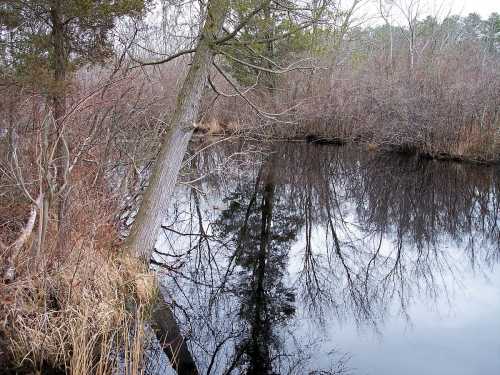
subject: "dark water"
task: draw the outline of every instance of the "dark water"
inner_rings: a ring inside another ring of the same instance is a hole
[[[420,160],[414,157],[369,153],[351,148],[286,143],[257,147],[251,144],[221,144],[187,160],[183,179],[165,223],[164,234],[157,244],[156,262],[163,264],[164,282],[174,303],[173,309],[201,374],[292,374],[500,374],[500,274],[498,265],[500,250],[500,174],[496,168]]]

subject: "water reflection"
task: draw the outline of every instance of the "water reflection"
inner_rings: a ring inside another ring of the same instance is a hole
[[[245,144],[225,144],[191,158],[185,177],[186,184],[180,185],[164,227],[164,235],[159,241],[154,261],[166,272],[164,280],[173,301],[173,308],[201,374],[313,374],[356,373],[343,349],[335,344],[335,334],[331,333],[335,322],[354,321],[358,327],[367,327],[383,334],[386,317],[396,314],[410,322],[412,318],[409,307],[419,298],[438,307],[444,301],[453,304],[450,292],[460,287],[465,270],[486,273],[498,262],[500,233],[498,227],[498,177],[496,169],[421,160],[417,158],[365,153],[350,148],[320,147],[302,144],[275,144],[265,150]],[[370,369],[362,368],[360,373],[370,373]]]

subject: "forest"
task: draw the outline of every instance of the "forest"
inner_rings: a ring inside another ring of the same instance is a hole
[[[302,342],[276,333],[302,312],[299,301],[315,310],[351,311],[355,321],[379,325],[386,305],[396,302],[405,315],[412,298],[405,290],[421,283],[430,295],[447,262],[440,254],[445,236],[472,263],[494,264],[500,253],[498,167],[500,160],[500,14],[457,14],[443,2],[420,0],[2,0],[0,12],[0,374],[146,374],[161,373],[196,374],[348,374],[345,356],[322,369],[309,364],[302,347],[287,355],[288,342]],[[303,245],[299,271],[287,270],[296,241]],[[380,250],[390,242],[394,245],[389,256]],[[293,287],[284,284],[296,272]],[[214,316],[227,313],[227,320],[218,321]]]

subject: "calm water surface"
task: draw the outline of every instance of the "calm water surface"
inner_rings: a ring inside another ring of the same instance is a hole
[[[182,183],[178,186],[154,258],[173,303],[173,309],[201,374],[428,374],[500,374],[500,274],[498,265],[500,250],[500,174],[496,168],[420,160],[414,157],[369,153],[352,148],[283,143],[257,147],[251,144],[226,142],[210,148],[187,160]]]

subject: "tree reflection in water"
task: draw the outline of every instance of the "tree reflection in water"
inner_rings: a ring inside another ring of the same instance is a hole
[[[408,319],[408,307],[418,295],[433,299],[444,296],[458,282],[465,258],[468,269],[486,269],[496,263],[499,257],[498,198],[499,181],[496,169],[422,160],[418,158],[360,152],[352,148],[320,147],[302,144],[276,144],[265,152],[240,144],[228,144],[200,154],[192,159],[184,177],[190,184],[180,184],[164,227],[164,235],[158,243],[154,263],[165,272],[164,282],[172,298],[174,311],[201,373],[208,374],[242,373],[247,374],[338,373],[347,372],[346,356],[332,350],[322,355],[330,360],[315,361],[321,329],[303,334],[303,318],[314,319],[318,327],[346,317],[354,320],[360,325],[380,326],[389,309],[397,305],[400,314]]]

